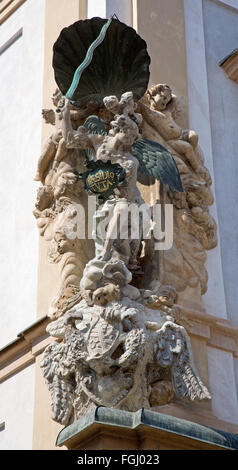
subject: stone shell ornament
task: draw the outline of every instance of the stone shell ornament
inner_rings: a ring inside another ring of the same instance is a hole
[[[134,99],[137,100],[141,98],[146,91],[149,80],[149,72],[150,58],[147,51],[146,42],[138,35],[134,29],[119,21],[118,19],[113,18],[103,41],[94,51],[93,59],[88,67],[83,72],[79,84],[74,93],[71,100],[74,105],[81,107],[85,107],[89,101],[94,101],[103,107],[103,97],[115,94],[119,99],[121,95],[129,90],[133,92]],[[65,96],[71,85],[76,69],[84,60],[90,46],[100,33],[107,20],[96,17],[88,20],[80,20],[62,30],[58,38],[53,47],[53,65],[56,82],[61,92]]]

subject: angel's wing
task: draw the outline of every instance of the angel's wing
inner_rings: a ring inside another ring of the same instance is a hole
[[[171,369],[172,380],[175,393],[179,398],[188,398],[191,400],[197,400],[210,399],[211,397],[207,389],[194,370],[192,363],[191,349],[190,342],[185,329],[181,326],[168,321],[162,327],[158,332],[158,343],[157,361],[160,366],[165,367],[170,367]]]
[[[94,134],[107,135],[107,126],[104,120],[99,117],[100,116],[95,115],[91,115],[85,120],[84,125],[84,126],[90,134]],[[94,153],[91,149],[86,149],[85,151],[86,157],[88,161],[94,160]]]
[[[145,139],[140,139],[132,144],[132,149],[133,155],[139,160],[138,181],[146,185],[153,183],[155,178],[163,183],[169,185],[172,190],[183,192],[183,189],[178,169],[175,161],[169,151],[159,143]],[[95,115],[90,115],[85,121],[84,126],[90,134],[94,134],[107,135],[107,126],[104,120]],[[88,160],[94,160],[94,155],[91,150],[86,150],[85,152]]]
[[[95,115],[91,115],[85,120],[84,125],[89,133],[94,134],[107,135],[107,126],[104,120],[99,117],[100,116]]]
[[[174,159],[168,150],[160,144],[156,142],[149,140],[145,139],[141,139],[136,141],[132,146],[133,155],[138,159],[139,165],[138,174],[140,173],[145,174],[160,181],[165,184],[168,184],[171,189],[183,192],[182,182],[181,181],[179,172],[176,163]]]

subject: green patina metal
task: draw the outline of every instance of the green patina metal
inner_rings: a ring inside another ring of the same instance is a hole
[[[87,413],[84,417],[63,429],[59,434],[55,445],[59,446],[64,445],[77,435],[92,427],[96,422],[110,427],[119,427],[125,429],[138,429],[142,426],[159,430],[172,434],[183,437],[189,440],[204,443],[217,449],[232,450],[238,450],[238,435],[205,426],[182,419],[145,409],[141,409],[135,412],[131,412],[103,407],[97,407],[94,411]]]
[[[98,36],[93,42],[90,46],[87,52],[86,56],[84,60],[75,71],[71,85],[66,94],[66,98],[71,99],[77,87],[82,74],[84,70],[88,67],[92,60],[94,51],[102,42],[104,40],[107,30],[111,23],[113,17],[109,17],[111,18],[105,23],[100,32]]]
[[[90,194],[94,194],[98,196],[99,202],[103,202],[104,201],[114,194],[114,190],[116,187],[124,182],[126,174],[124,169],[118,164],[112,164],[110,160],[106,163],[101,160],[95,161],[91,161],[87,163],[87,167],[89,170],[83,173],[78,173],[75,169],[75,173],[79,180],[83,180],[85,188]]]
[[[102,107],[104,96],[116,95],[120,100],[121,95],[129,90],[133,92],[134,99],[138,100],[143,96],[147,88],[150,74],[149,70],[150,60],[147,50],[146,42],[138,35],[134,29],[114,18],[106,19],[96,17],[85,20],[80,20],[62,30],[53,47],[53,65],[56,83],[64,96],[68,97],[75,106],[84,107],[91,101],[98,103]]]

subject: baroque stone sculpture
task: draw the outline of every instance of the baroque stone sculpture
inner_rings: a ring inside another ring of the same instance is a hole
[[[49,241],[49,259],[61,267],[61,284],[58,297],[54,300],[49,313],[52,320],[46,329],[55,340],[44,351],[41,363],[42,370],[51,393],[53,418],[64,426],[79,418],[92,408],[100,405],[133,411],[143,407],[156,409],[172,400],[174,395],[184,400],[201,400],[210,398],[209,392],[198,376],[194,367],[190,342],[177,303],[177,291],[199,282],[203,292],[206,286],[204,251],[215,246],[215,224],[208,212],[207,206],[212,203],[209,172],[204,166],[196,132],[182,130],[177,123],[173,109],[176,99],[167,85],[158,85],[135,97],[133,88],[120,93],[107,95],[93,100],[79,97],[83,105],[66,98],[57,90],[52,98],[57,111],[43,110],[43,118],[55,127],[38,161],[36,180],[41,180],[34,213],[42,236]],[[151,181],[160,180],[165,186],[168,201],[174,204],[174,245],[164,256],[164,270],[157,262],[153,233],[153,217],[151,208],[144,202],[136,181],[140,173]],[[88,214],[89,194],[96,200],[93,217],[95,234],[93,239],[77,236],[77,227],[86,221],[78,217],[78,205]],[[87,25],[93,22],[100,28],[107,21],[96,18],[87,21]],[[129,205],[133,205],[133,215],[123,218]],[[111,19],[114,33],[120,21]],[[77,32],[79,30],[83,22],[77,22]]]
[[[167,203],[171,202],[174,207],[174,232],[172,248],[164,252],[163,282],[170,284],[179,292],[184,290],[188,286],[194,288],[198,285],[203,295],[207,289],[208,274],[205,267],[206,251],[213,248],[217,245],[217,229],[215,220],[209,213],[209,206],[213,204],[213,195],[210,188],[212,181],[208,170],[204,165],[204,157],[198,142],[198,136],[194,130],[183,130],[178,123],[183,112],[179,100],[172,92],[171,88],[165,84],[158,84],[148,90],[138,106],[143,118],[143,137],[156,140],[166,147],[172,154],[178,167],[184,189],[183,193],[168,191],[166,195]]]

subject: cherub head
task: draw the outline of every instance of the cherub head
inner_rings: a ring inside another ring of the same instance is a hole
[[[159,291],[157,294],[159,299],[162,304],[166,306],[171,307],[176,303],[178,295],[175,288],[169,285],[165,285],[161,286]]]
[[[136,103],[135,103],[133,98],[133,94],[130,90],[130,92],[126,92],[121,95],[121,97],[120,102],[117,97],[113,95],[105,97],[103,100],[105,107],[115,115],[115,114],[119,114],[134,115],[134,113],[137,107]]]
[[[109,132],[109,136],[113,136],[118,135],[120,138],[121,143],[125,145],[132,145],[134,142],[139,136],[139,130],[137,124],[131,119],[126,115],[116,115],[114,119],[111,123],[110,122],[111,128]]]
[[[119,300],[120,298],[120,289],[118,285],[115,285],[110,283],[103,287],[101,287],[95,290],[93,294],[93,303],[96,305],[105,306],[109,302],[113,300]]]
[[[51,185],[43,185],[39,187],[37,191],[37,196],[35,206],[39,211],[43,211],[45,209],[49,207],[53,199],[54,193],[53,194],[53,189]]]
[[[103,101],[106,109],[112,113],[112,114],[116,114],[120,112],[120,104],[118,99],[115,95],[112,95],[104,97]]]
[[[173,97],[171,88],[168,85],[164,84],[160,84],[153,86],[147,90],[146,95],[147,99],[149,100],[151,108],[155,110],[162,111],[166,108],[169,102],[171,102],[171,101]]]

